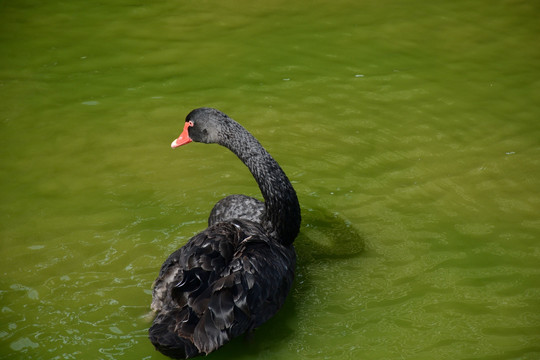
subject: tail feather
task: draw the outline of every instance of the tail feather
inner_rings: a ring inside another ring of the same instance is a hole
[[[189,358],[202,353],[208,354],[222,346],[232,338],[249,330],[252,326],[249,312],[242,286],[246,282],[241,280],[242,274],[231,274],[215,282],[195,299],[183,302],[184,307],[160,312],[154,320],[154,324],[150,329],[150,339],[158,350],[168,356],[182,358]],[[178,292],[175,297],[178,301],[182,288],[191,287],[194,282],[189,279],[180,283],[176,288]],[[191,274],[185,277],[190,278]]]
[[[215,319],[210,311],[207,311],[202,317],[195,329],[193,336],[193,342],[201,352],[208,354],[221,346],[230,340],[228,332],[218,327],[215,322]]]
[[[228,328],[233,325],[234,315],[234,306],[233,297],[230,289],[226,289],[215,294],[212,297],[208,305],[208,311],[211,315],[214,324],[218,329],[223,330]]]
[[[179,335],[192,334],[195,328],[196,323],[192,323],[195,319],[187,307],[180,312],[174,311],[158,315],[155,320],[149,331],[149,338],[156,348],[162,353],[172,358],[185,359],[197,356],[200,352],[190,339]]]

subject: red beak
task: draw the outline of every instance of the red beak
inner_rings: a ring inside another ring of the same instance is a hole
[[[189,136],[188,132],[188,128],[193,125],[192,124],[191,122],[186,122],[184,126],[183,130],[180,136],[172,142],[171,147],[172,148],[176,148],[182,145],[188,144],[188,143],[192,142],[192,140]]]

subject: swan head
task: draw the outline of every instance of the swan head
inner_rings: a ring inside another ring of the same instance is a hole
[[[193,141],[205,143],[220,143],[223,138],[224,130],[227,124],[233,120],[229,118],[223,113],[218,110],[211,108],[199,108],[192,111],[187,115],[182,133],[179,137],[172,142],[171,147],[174,148],[187,144]]]

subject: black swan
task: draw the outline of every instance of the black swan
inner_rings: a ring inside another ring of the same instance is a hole
[[[293,242],[299,231],[301,219],[300,209],[295,190],[279,165],[252,135],[238,123],[220,111],[209,108],[198,108],[187,115],[182,134],[170,145],[174,148],[191,142],[216,143],[226,147],[238,156],[252,173],[264,198],[264,202],[242,195],[231,195],[219,201],[211,211],[208,228],[190,239],[183,247],[171,254],[163,264],[154,285],[151,308],[157,314],[149,331],[149,337],[156,349],[166,355],[176,358],[189,358],[199,355],[211,353],[235,337],[250,332],[271,318],[283,305],[293,281],[296,257]]]

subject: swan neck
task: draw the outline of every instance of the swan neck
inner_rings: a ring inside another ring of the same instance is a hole
[[[234,137],[228,137],[228,141],[222,144],[230,149],[247,166],[254,177],[259,187],[265,201],[265,213],[262,225],[270,235],[280,242],[287,245],[292,244],[299,231],[301,219],[300,209],[296,193],[287,176],[277,162],[251,134],[239,124],[234,122]]]

